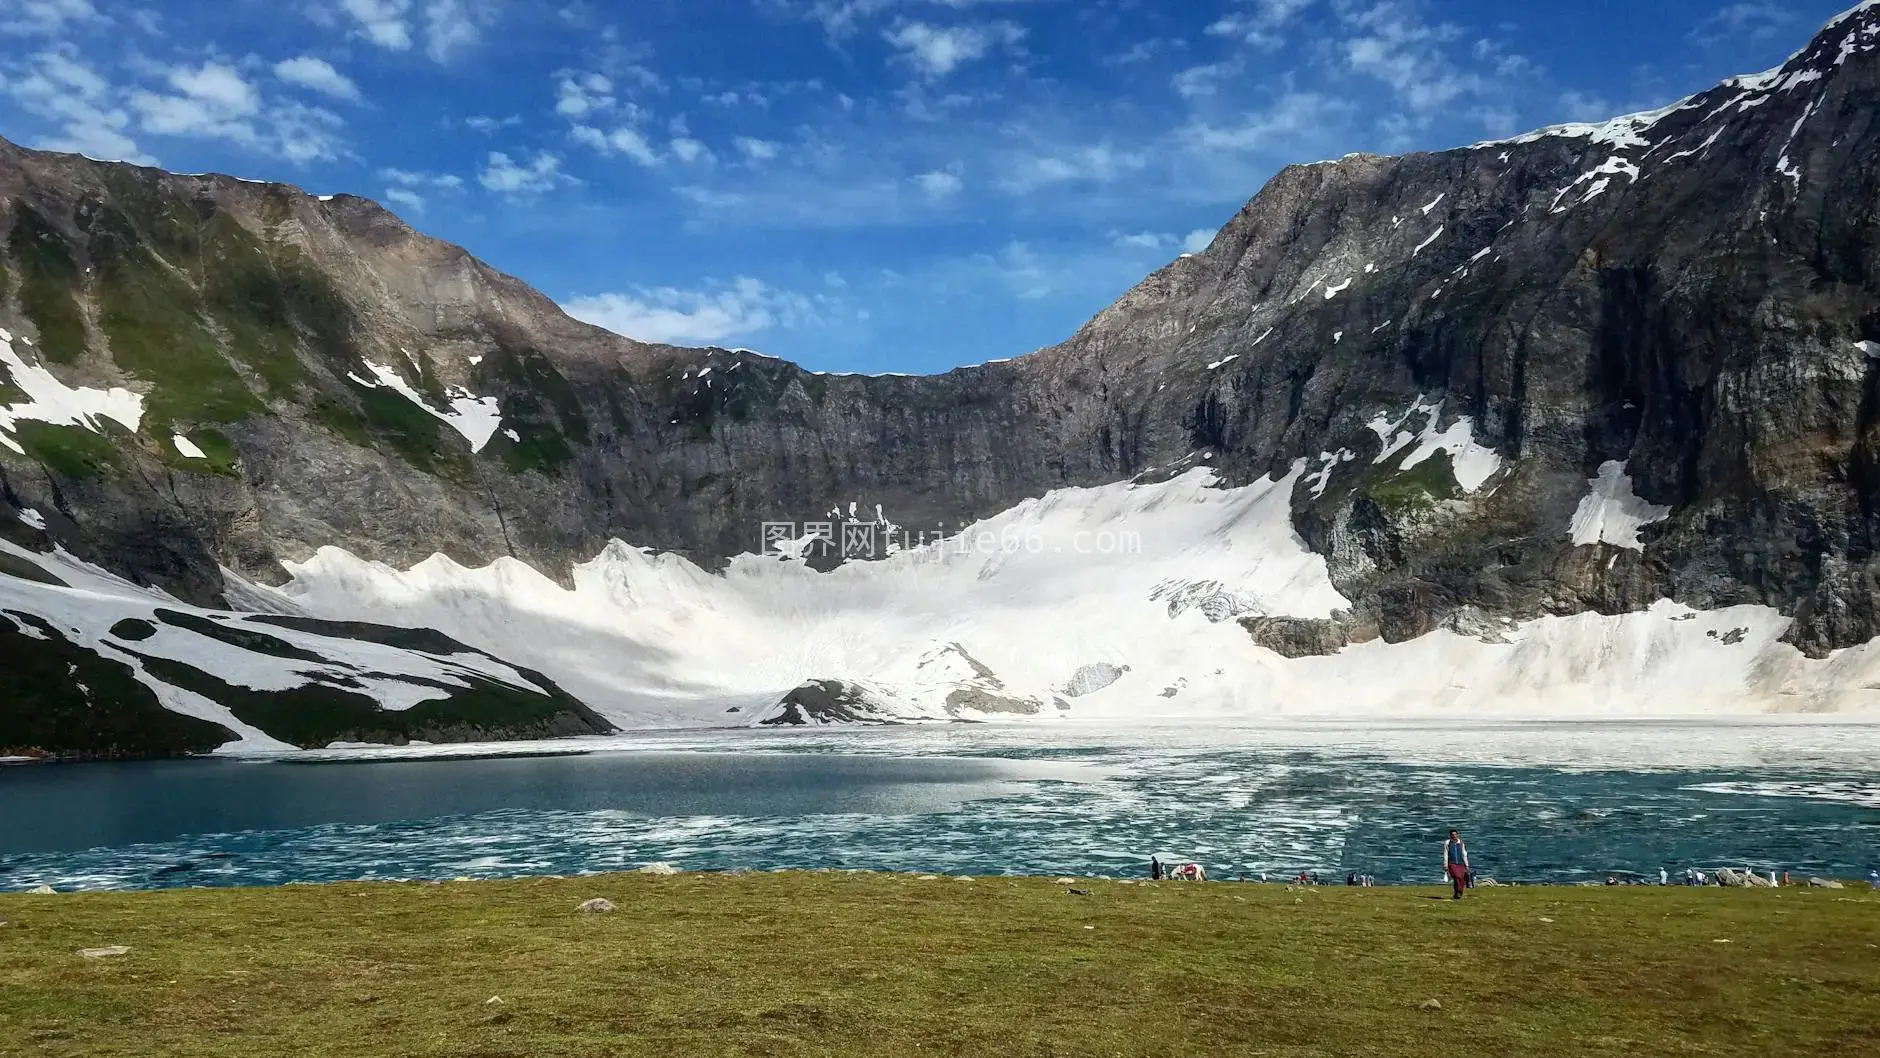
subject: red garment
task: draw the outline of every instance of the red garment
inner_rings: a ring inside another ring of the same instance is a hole
[[[1466,887],[1469,867],[1462,864],[1448,864],[1448,872],[1453,885],[1455,895],[1460,897]]]

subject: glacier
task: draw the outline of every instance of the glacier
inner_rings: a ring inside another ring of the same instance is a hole
[[[430,628],[547,675],[616,725],[641,728],[743,725],[775,718],[780,698],[810,680],[845,680],[871,699],[882,716],[904,721],[1216,721],[1393,718],[1668,718],[1863,712],[1880,708],[1880,646],[1863,644],[1815,661],[1781,641],[1790,619],[1760,605],[1701,612],[1664,600],[1641,612],[1540,618],[1477,638],[1444,629],[1408,642],[1360,641],[1327,656],[1285,657],[1254,645],[1240,617],[1332,618],[1347,606],[1320,558],[1293,532],[1289,497],[1307,475],[1303,459],[1285,475],[1227,489],[1203,466],[1162,481],[1059,490],[1021,504],[941,542],[821,572],[786,555],[740,555],[721,572],[618,541],[574,570],[568,587],[513,559],[470,570],[440,555],[403,571],[330,547],[289,568],[293,580],[254,597],[330,620],[360,619]]]

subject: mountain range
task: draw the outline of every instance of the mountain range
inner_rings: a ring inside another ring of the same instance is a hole
[[[1880,59],[1880,4],[1845,13],[1778,69],[1734,79],[1660,111],[1403,158],[1360,155],[1282,170],[1210,243],[1158,270],[1058,347],[929,377],[822,375],[751,351],[644,344],[570,319],[548,298],[365,200],[225,177],[186,175],[0,145],[0,755],[130,755],[589,734],[648,725],[1400,715],[1702,715],[1880,708]]]

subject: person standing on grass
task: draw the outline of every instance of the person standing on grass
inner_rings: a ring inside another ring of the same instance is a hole
[[[1449,830],[1444,852],[1445,869],[1453,888],[1453,900],[1462,900],[1470,871],[1470,865],[1466,847],[1457,830]]]

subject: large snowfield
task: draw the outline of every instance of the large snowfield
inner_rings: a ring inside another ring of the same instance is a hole
[[[469,570],[439,555],[404,572],[329,547],[298,566],[277,598],[315,616],[426,626],[545,673],[623,727],[746,724],[769,714],[781,696],[808,679],[857,683],[893,717],[938,719],[1187,721],[1240,719],[1689,717],[1858,712],[1880,707],[1880,654],[1871,643],[1817,662],[1779,641],[1789,621],[1774,610],[1749,606],[1702,613],[1665,601],[1639,613],[1542,619],[1511,629],[1495,644],[1441,630],[1408,643],[1357,643],[1332,656],[1289,659],[1256,646],[1237,618],[1260,615],[1324,618],[1346,605],[1319,558],[1292,531],[1288,504],[1305,463],[1283,478],[1225,490],[1204,467],[1164,482],[1063,490],[1024,503],[940,543],[821,573],[784,556],[740,556],[718,575],[680,558],[618,543],[574,571],[572,591],[513,559]]]

